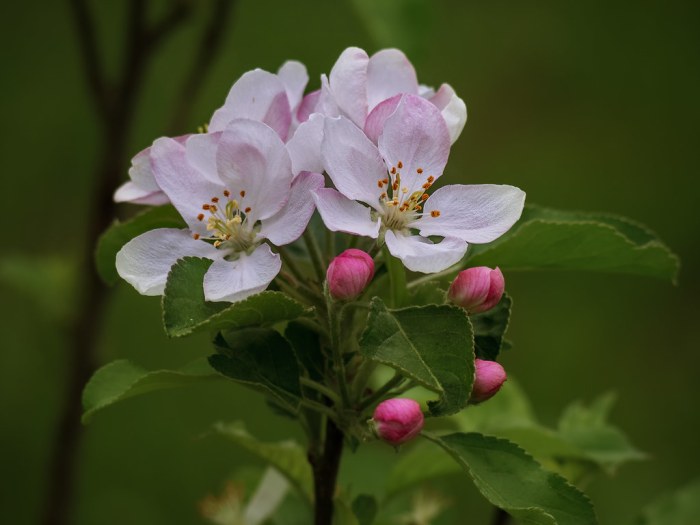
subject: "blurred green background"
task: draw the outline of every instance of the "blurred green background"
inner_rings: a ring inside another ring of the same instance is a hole
[[[650,498],[699,474],[697,444],[700,425],[697,337],[700,255],[698,243],[698,144],[700,57],[699,6],[694,2],[532,2],[408,1],[406,11],[393,7],[396,2],[298,0],[294,2],[241,0],[235,5],[219,56],[205,80],[186,132],[207,121],[239,74],[256,67],[272,70],[291,57],[308,65],[311,90],[345,47],[356,44],[371,52],[388,45],[402,46],[416,66],[421,82],[433,85],[448,81],[468,104],[469,122],[452,152],[444,183],[509,183],[527,190],[528,201],[559,208],[617,212],[648,224],[680,255],[683,264],[678,287],[644,278],[572,273],[506,274],[507,287],[516,300],[509,336],[516,346],[501,360],[529,394],[542,420],[552,424],[567,402],[615,389],[620,399],[612,418],[651,459],[625,466],[614,479],[600,479],[588,488],[603,525],[626,523]],[[65,388],[67,341],[64,329],[81,276],[72,275],[70,266],[88,246],[83,245],[94,166],[102,148],[94,110],[86,88],[68,2],[1,3],[3,139],[0,144],[3,167],[0,216],[5,231],[0,264],[0,389],[2,486],[0,504],[3,524],[36,524],[42,507],[49,453]],[[298,432],[292,423],[268,414],[261,398],[230,384],[159,393],[126,402],[97,415],[86,431],[78,472],[75,524],[201,524],[196,503],[208,493],[218,492],[234,470],[257,461],[221,439],[201,436],[215,420],[244,419],[255,436],[275,440]],[[206,337],[169,341],[161,330],[159,300],[140,297],[130,286],[119,284],[111,297],[99,340],[100,362],[126,357],[147,368],[174,367],[209,352]],[[204,1],[196,16],[162,46],[149,71],[130,143],[134,154],[164,132],[206,11]],[[382,486],[375,466],[392,464],[394,454],[388,447],[370,446],[345,459],[342,476],[357,491],[370,492]],[[110,73],[118,67],[125,22],[123,2],[94,2],[101,47]],[[443,523],[486,523],[485,505],[462,477],[449,494],[463,511],[452,510]]]

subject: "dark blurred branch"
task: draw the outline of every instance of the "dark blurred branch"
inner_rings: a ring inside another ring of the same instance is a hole
[[[510,515],[504,510],[496,507],[493,514],[492,518],[491,525],[508,525],[510,522]]]
[[[225,29],[229,21],[230,13],[237,0],[214,0],[206,27],[202,33],[197,52],[178,96],[169,129],[169,133],[173,135],[182,134],[190,114],[193,104],[202,85],[202,79],[220,51]]]
[[[97,367],[96,348],[106,302],[109,292],[101,282],[94,268],[92,252],[99,236],[109,225],[116,213],[116,207],[112,195],[126,170],[129,155],[128,147],[137,101],[145,79],[145,71],[159,44],[190,16],[193,3],[186,0],[173,0],[168,11],[150,27],[147,22],[148,0],[133,0],[129,2],[124,53],[124,64],[118,79],[109,83],[101,62],[93,18],[86,0],[68,0],[74,19],[88,86],[94,100],[103,133],[100,157],[94,175],[96,183],[89,201],[90,207],[80,276],[84,276],[79,296],[74,299],[78,305],[76,320],[68,327],[69,347],[67,374],[67,391],[57,430],[49,466],[47,491],[42,523],[46,525],[66,525],[72,521],[71,517],[79,448],[82,434],[81,419],[81,397],[84,386]],[[223,28],[217,26],[212,46],[217,47]],[[206,70],[199,67],[197,75],[201,81]],[[196,86],[188,89],[196,93]],[[217,22],[223,25],[224,19]]]

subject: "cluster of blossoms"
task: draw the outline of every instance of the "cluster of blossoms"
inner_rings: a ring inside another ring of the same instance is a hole
[[[144,295],[163,295],[170,268],[183,256],[198,256],[212,261],[202,281],[206,301],[237,302],[266,289],[283,268],[279,248],[299,239],[316,209],[328,230],[372,239],[375,247],[383,246],[410,271],[428,273],[443,271],[463,259],[469,243],[489,243],[504,233],[521,217],[525,195],[520,189],[505,185],[450,185],[431,191],[446,167],[450,149],[464,127],[467,116],[465,104],[446,83],[435,90],[419,84],[413,66],[400,51],[387,48],[369,57],[362,49],[348,48],[342,53],[328,75],[321,75],[320,89],[304,94],[309,79],[303,64],[288,61],[274,74],[257,69],[244,74],[232,87],[223,106],[214,113],[204,133],[160,138],[133,158],[128,180],[115,194],[116,201],[150,205],[172,204],[186,223],[187,229],[157,228],[130,240],[117,254],[116,267],[120,275]],[[374,277],[374,258],[360,249],[349,249],[334,258],[326,270],[326,288],[332,301],[353,301],[360,297]],[[505,285],[500,269],[473,268],[461,272],[451,285],[447,299],[474,315],[491,309],[500,301]],[[398,397],[378,404],[370,425],[378,437],[397,446],[421,432],[424,417],[418,402]],[[495,394],[507,377],[500,364],[477,359],[470,403],[481,403]]]
[[[299,239],[316,208],[329,230],[374,238],[411,271],[430,273],[442,271],[463,258],[469,243],[488,243],[507,231],[521,215],[525,194],[517,188],[504,185],[450,185],[430,192],[446,165],[451,145],[459,137],[467,118],[466,106],[447,83],[435,90],[419,84],[413,66],[399,50],[385,49],[369,57],[362,49],[348,48],[342,53],[328,75],[321,75],[320,89],[303,95],[309,79],[303,64],[287,61],[276,74],[256,69],[243,75],[232,87],[223,106],[214,113],[205,133],[160,139],[134,157],[127,182],[115,194],[116,201],[152,205],[172,203],[187,224],[187,229],[158,228],[133,239],[119,251],[116,264],[119,274],[144,295],[162,295],[170,267],[182,256],[200,256],[213,261],[203,281],[206,300],[235,302],[266,289],[283,266],[275,248]]]

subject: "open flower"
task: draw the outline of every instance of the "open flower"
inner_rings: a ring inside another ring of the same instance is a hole
[[[350,119],[370,137],[375,145],[386,120],[396,108],[402,94],[418,95],[425,98],[438,108],[447,126],[451,143],[455,142],[463,130],[467,117],[466,105],[448,84],[442,84],[436,93],[432,88],[419,85],[414,67],[403,53],[397,49],[384,49],[369,57],[365,51],[356,47],[350,47],[343,51],[333,67],[328,78],[328,89],[341,114]]]
[[[243,118],[263,122],[272,128],[284,142],[293,137],[299,125],[307,120],[315,104],[316,97],[311,94],[304,98],[303,94],[308,81],[308,75],[304,65],[296,61],[286,61],[275,74],[259,69],[244,73],[232,86],[223,106],[214,113],[206,133],[217,133],[223,131],[231,120]],[[169,203],[168,197],[160,188],[154,175],[149,146],[134,156],[129,173],[130,180],[118,188],[114,196],[115,202],[130,202],[136,204],[159,205]],[[289,147],[294,163],[300,167],[293,172],[297,174],[303,171],[319,171],[318,166],[320,162],[320,132],[317,124],[305,128],[298,139]],[[174,139],[184,144],[192,135],[187,134]],[[309,144],[310,133],[317,138],[310,139],[317,145],[312,149]]]
[[[150,157],[155,181],[189,226],[186,230],[163,228],[150,231],[129,241],[117,255],[116,267],[120,275],[144,295],[162,295],[171,266],[180,258],[187,256],[205,257],[214,261],[204,277],[204,291],[206,300],[235,302],[265,289],[282,267],[279,255],[272,252],[265,239],[276,245],[283,245],[294,241],[302,234],[315,208],[309,192],[324,186],[321,174],[305,172],[294,178],[288,153],[280,137],[266,124],[248,119],[237,119],[230,123],[224,131],[191,136],[184,143],[168,138],[158,139],[151,148]]]
[[[438,108],[421,97],[405,94],[393,114],[388,118],[376,146],[351,122],[346,118],[326,119],[321,151],[325,168],[337,189],[324,188],[314,191],[314,199],[325,224],[330,230],[383,239],[392,255],[400,259],[409,270],[430,273],[440,271],[459,261],[465,254],[468,242],[479,243],[491,242],[507,231],[520,218],[526,194],[516,187],[504,185],[450,185],[439,189],[430,196],[428,192],[442,173],[448,158],[450,146],[449,132]],[[443,237],[441,242],[433,243],[432,236]]]

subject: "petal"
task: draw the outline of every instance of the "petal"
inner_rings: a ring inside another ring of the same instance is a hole
[[[285,87],[282,81],[278,76],[262,70],[257,69],[243,74],[240,78],[232,87],[223,106],[215,112],[209,125],[209,132],[223,131],[232,119],[245,118],[259,121],[268,125],[277,132],[282,140],[286,140],[291,122],[291,111]]]
[[[322,188],[312,194],[318,210],[327,228],[332,231],[339,231],[352,234],[377,238],[380,225],[380,218],[376,222],[371,219],[371,209],[355,201],[350,200],[334,189]]]
[[[418,95],[424,98],[430,99],[435,93],[435,91],[433,87],[422,84],[420,84],[418,88]]]
[[[369,60],[367,53],[362,49],[355,47],[349,47],[343,51],[331,70],[329,77],[330,90],[337,105],[345,115],[362,128],[368,112],[367,99],[367,71]]]
[[[316,108],[321,97],[321,88],[304,96],[297,110],[296,117],[298,122],[302,123],[307,121],[312,113],[316,112]]]
[[[161,190],[153,191],[145,190],[132,181],[127,181],[114,192],[114,202],[127,202],[135,204],[148,205],[152,205],[156,206],[170,203],[168,198]]]
[[[284,207],[274,216],[263,221],[260,230],[259,235],[270,240],[273,244],[280,246],[291,243],[300,237],[306,228],[315,208],[312,192],[323,187],[324,183],[323,175],[316,173],[302,172],[295,180],[291,187],[289,198]]]
[[[407,188],[409,196],[425,183],[428,175],[436,179],[442,174],[449,155],[450,139],[446,124],[439,110],[432,103],[415,95],[404,95],[394,113],[386,120],[383,131],[378,140],[378,147],[388,167],[397,167],[401,175],[401,186]],[[398,168],[400,162],[403,168]]]
[[[281,260],[278,254],[273,254],[268,244],[261,244],[251,255],[243,254],[235,261],[220,259],[213,263],[205,275],[203,283],[205,299],[209,301],[218,301],[237,302],[266,289],[270,282],[274,279],[281,269]]]
[[[229,191],[233,192],[239,202],[241,209],[251,208],[246,213],[251,223],[271,217],[280,210],[287,200],[292,180],[291,162],[284,144],[271,128],[260,122],[244,119],[238,119],[231,122],[223,133],[217,151],[217,164],[219,176]]]
[[[463,100],[457,96],[452,87],[448,84],[442,84],[438,92],[433,95],[429,99],[441,112],[449,131],[451,143],[452,144],[458,139],[467,121],[467,109]]]
[[[189,226],[192,231],[203,235],[207,234],[205,222],[197,220],[197,216],[202,213],[202,206],[211,202],[212,197],[222,197],[223,186],[212,182],[203,176],[201,172],[187,162],[184,146],[175,140],[168,138],[161,138],[156,140],[151,148],[150,154],[154,175],[158,184]]]
[[[304,91],[309,79],[306,68],[301,62],[291,60],[285,62],[279,69],[277,73],[285,88],[290,108],[294,111],[300,103],[302,99]]]
[[[303,171],[316,172],[320,173],[324,171],[323,163],[321,157],[321,145],[323,137],[324,123],[324,116],[318,113],[314,113],[307,121],[300,124],[293,136],[288,142],[286,146],[291,159],[292,173],[296,175]]]
[[[525,193],[517,187],[505,185],[449,185],[437,190],[425,203],[422,217],[409,226],[420,229],[421,236],[436,235],[448,237],[456,237],[471,243],[485,243],[493,241],[507,231],[520,217],[524,205]],[[431,211],[439,211],[439,216],[435,217],[431,216]]]
[[[375,106],[368,116],[365,124],[364,131],[368,138],[376,145],[382,132],[387,118],[393,114],[397,107],[402,97],[400,94],[387,99]]]
[[[325,74],[321,74],[321,88],[319,98],[316,106],[315,111],[321,113],[325,116],[330,117],[337,117],[341,116],[341,111],[331,91],[328,78]]]
[[[194,240],[188,230],[162,228],[149,231],[131,240],[123,246],[116,256],[116,268],[119,275],[133,286],[141,295],[162,295],[164,290],[168,274],[173,264],[179,259],[186,256],[194,256],[212,259],[218,259],[222,257],[222,253],[211,245],[201,240]]]
[[[369,59],[367,67],[367,94],[368,110],[370,111],[379,103],[398,94],[418,94],[419,87],[414,67],[403,53],[397,49],[385,49],[376,53]]]
[[[396,234],[391,230],[386,230],[385,241],[391,254],[401,260],[407,269],[418,272],[427,273],[433,273],[441,271],[459,262],[467,251],[467,243],[459,239],[447,237],[440,242],[435,244],[428,239],[415,235]]]
[[[189,138],[185,143],[185,152],[186,158],[189,164],[199,170],[204,177],[213,182],[218,184],[222,184],[217,172],[216,157],[216,153],[222,133],[220,132],[211,133],[193,134]]]
[[[349,199],[362,201],[374,207],[378,207],[378,199],[383,190],[377,182],[387,177],[387,170],[377,148],[365,135],[360,129],[347,119],[342,117],[335,119],[325,118],[324,135],[321,148],[321,153],[324,167],[338,190]]]

